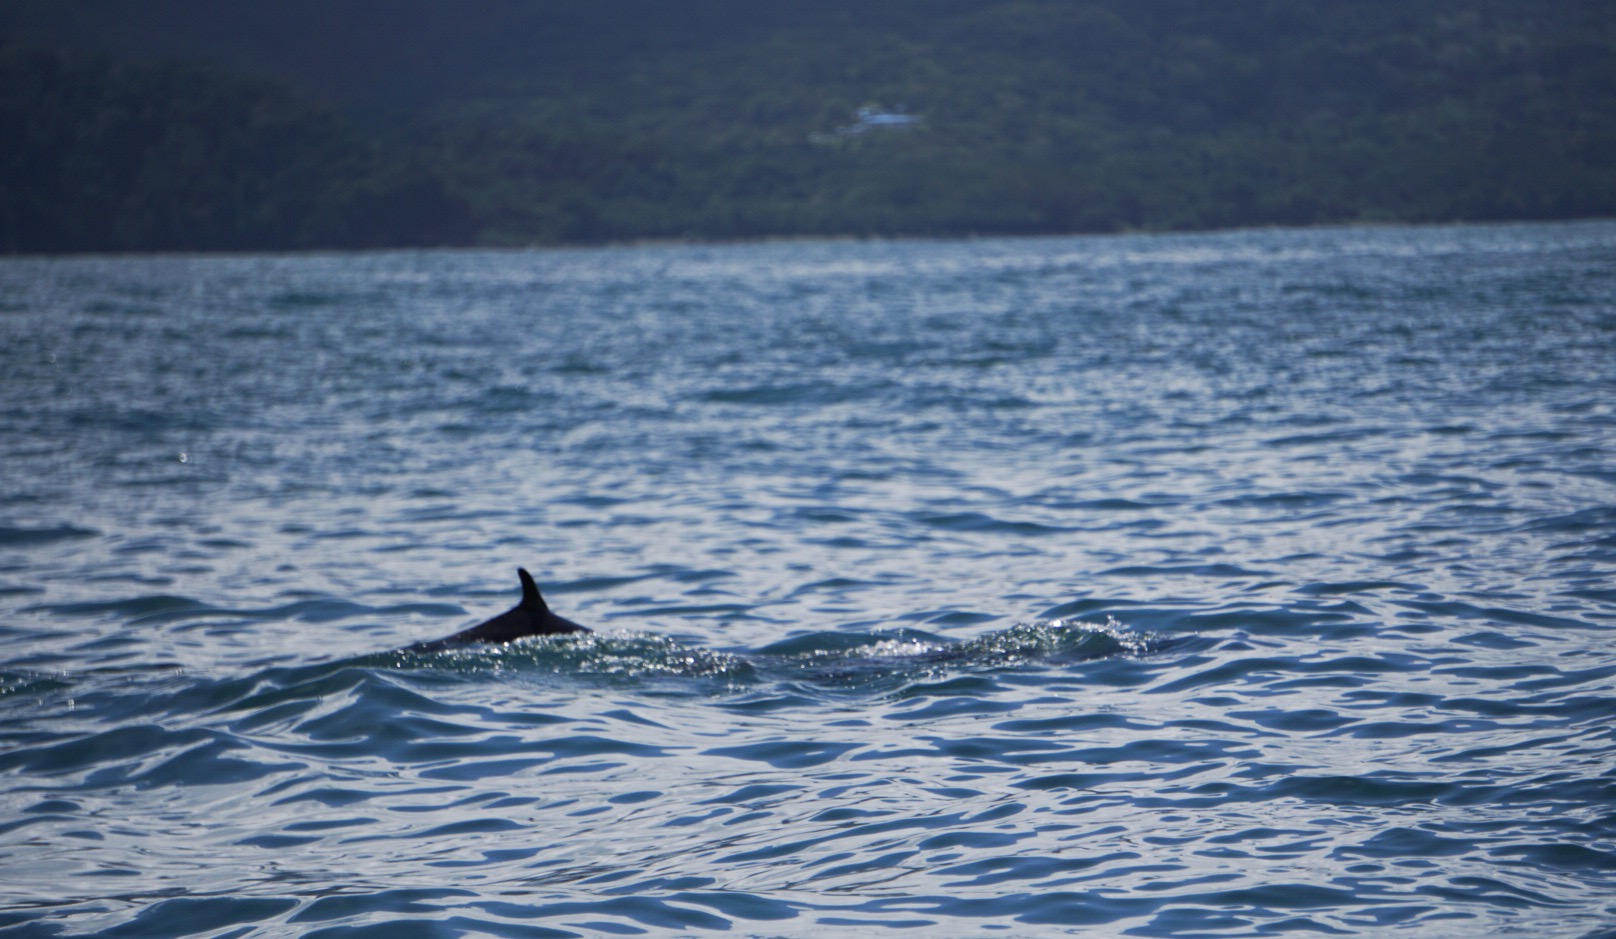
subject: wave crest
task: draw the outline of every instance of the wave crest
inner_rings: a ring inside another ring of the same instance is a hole
[[[754,652],[717,651],[695,646],[667,637],[636,633],[596,633],[584,636],[533,637],[505,646],[469,646],[436,653],[398,652],[393,663],[402,666],[428,665],[475,672],[563,675],[584,682],[632,683],[648,679],[719,680],[727,690],[770,681],[856,691],[878,691],[954,672],[975,672],[1052,665],[1110,657],[1148,654],[1166,648],[1166,638],[1133,631],[1111,618],[1100,624],[1057,619],[1024,623],[962,641],[908,628],[886,633],[813,632],[794,636]]]

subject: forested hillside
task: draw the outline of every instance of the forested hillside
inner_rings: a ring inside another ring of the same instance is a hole
[[[590,242],[653,237],[1034,233],[1374,221],[1490,220],[1616,215],[1616,6],[1602,0],[1367,0],[1358,4],[1313,0],[901,0],[791,4],[729,0],[491,0],[453,5],[421,0],[287,0],[274,4],[184,0],[10,0],[0,17],[0,251],[48,251]]]
[[[185,63],[127,65],[13,48],[0,50],[0,252],[368,247],[466,242],[477,235],[464,205],[449,196],[437,168],[422,168],[409,149],[381,147],[344,116],[265,83]]]

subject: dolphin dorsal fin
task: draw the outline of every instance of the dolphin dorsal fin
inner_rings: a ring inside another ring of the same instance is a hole
[[[548,612],[547,606],[541,595],[537,586],[530,574],[524,568],[519,568],[518,573],[522,588],[522,595],[521,606],[539,612]]]

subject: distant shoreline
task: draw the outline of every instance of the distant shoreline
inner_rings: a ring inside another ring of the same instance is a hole
[[[435,252],[454,253],[489,253],[602,252],[630,249],[722,248],[758,246],[867,243],[872,244],[1006,242],[1075,239],[1170,238],[1269,232],[1318,232],[1385,229],[1500,228],[1541,225],[1549,226],[1616,223],[1616,215],[1549,219],[1422,222],[1368,222],[1324,223],[1303,226],[1255,225],[1192,230],[1018,234],[827,236],[787,236],[740,239],[698,239],[652,238],[593,243],[509,245],[463,245],[243,250],[97,251],[62,253],[26,253],[0,254],[0,261],[106,260],[152,259],[156,260],[391,255]]]

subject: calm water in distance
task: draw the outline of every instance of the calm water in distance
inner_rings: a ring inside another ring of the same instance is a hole
[[[1548,225],[1269,231],[1173,236],[337,255],[0,259],[0,933],[21,936],[1209,936],[1616,936],[1616,222]],[[516,566],[533,570],[555,610],[598,633],[431,656],[394,651],[474,624],[517,600]]]

